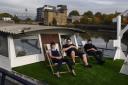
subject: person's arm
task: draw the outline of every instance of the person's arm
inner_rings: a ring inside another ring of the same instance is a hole
[[[96,51],[96,50],[93,45],[86,44],[84,47],[86,52],[89,51]]]
[[[69,45],[69,47],[65,45],[63,45],[62,51],[64,51],[64,52],[70,49],[71,47]]]
[[[76,45],[72,44],[71,47],[77,49],[78,49]]]
[[[97,50],[97,47],[94,45],[93,44],[93,48]]]
[[[91,49],[95,51],[97,51],[97,47],[96,46],[92,44],[92,48]]]
[[[59,56],[53,56],[50,49],[49,54],[50,58],[57,59],[61,59],[63,57]]]
[[[68,47],[64,46],[63,47],[62,51],[64,51],[64,52],[72,48],[78,49],[73,43],[72,45]]]

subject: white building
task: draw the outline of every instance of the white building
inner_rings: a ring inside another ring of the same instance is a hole
[[[15,67],[16,67],[33,63],[38,62],[46,60],[45,59],[43,48],[43,44],[49,43],[53,41],[59,43],[62,47],[62,41],[63,43],[66,37],[70,37],[77,46],[76,35],[75,33],[81,32],[83,31],[73,28],[55,27],[46,26],[32,25],[15,25],[17,24],[8,25],[8,27],[5,23],[5,25],[0,25],[0,67],[4,68],[5,69],[10,70]]]
[[[76,21],[80,22],[80,19],[84,16],[70,16],[69,18],[68,16],[68,20],[70,23],[74,23]]]
[[[5,21],[12,21],[12,18],[8,17],[3,17],[2,20]]]

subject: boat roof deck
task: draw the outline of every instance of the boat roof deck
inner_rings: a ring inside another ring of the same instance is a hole
[[[21,24],[0,24],[0,32],[2,32],[12,34],[19,34],[25,32],[31,32],[35,31],[48,30],[56,30],[60,29],[58,30],[62,29],[66,30],[70,30],[78,32],[84,32],[84,31],[79,29],[73,28],[63,27],[53,26],[49,26],[35,25]]]

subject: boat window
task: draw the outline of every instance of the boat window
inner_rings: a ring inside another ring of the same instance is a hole
[[[41,52],[41,48],[40,48],[38,36],[28,36],[24,37],[14,38],[15,50],[17,58],[18,57],[23,56],[36,54],[40,54]]]
[[[61,35],[61,41],[62,45],[66,44],[66,39],[69,38],[71,39],[74,44],[75,44],[75,42],[74,35]]]
[[[7,36],[1,36],[0,34],[0,55],[7,57],[8,57],[8,43]]]

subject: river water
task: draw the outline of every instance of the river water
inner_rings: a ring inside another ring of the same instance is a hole
[[[117,49],[113,47],[113,41],[111,40],[115,40],[117,36],[115,35],[117,35],[116,32],[110,31],[94,31],[90,30],[92,31],[88,30],[84,30],[87,32],[85,33],[78,34],[81,35],[77,37],[77,38],[79,45],[82,45],[81,41],[84,41],[86,43],[87,40],[90,39],[91,39],[93,44],[97,47],[99,48],[103,48],[104,50],[104,55],[107,57],[112,57],[113,59],[116,50]],[[127,40],[123,38],[122,41],[122,50],[126,52],[123,53],[127,54],[127,46],[128,48],[127,42],[128,40]]]

